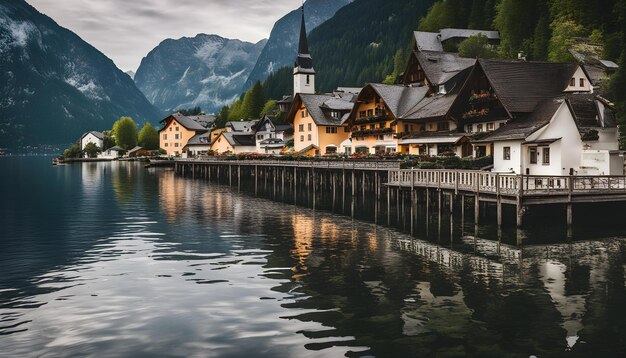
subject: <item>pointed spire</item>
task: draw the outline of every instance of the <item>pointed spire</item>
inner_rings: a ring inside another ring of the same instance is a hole
[[[309,54],[308,46],[306,29],[305,25],[304,10],[304,5],[302,5],[301,27],[300,31],[300,35],[298,53],[301,54]]]

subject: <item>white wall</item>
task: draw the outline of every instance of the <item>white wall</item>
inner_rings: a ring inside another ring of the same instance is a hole
[[[513,172],[517,174],[523,174],[522,157],[522,141],[503,141],[494,143],[494,151],[493,155],[494,161],[494,165],[493,172]],[[510,160],[504,160],[504,147],[510,147]]]
[[[315,94],[315,74],[308,74],[309,78],[309,84],[306,83],[307,74],[301,73],[297,73],[299,74],[294,74],[294,95],[298,93],[311,94]]]
[[[592,88],[589,78],[585,74],[581,66],[579,66],[573,76],[574,80],[574,86],[570,86],[568,81],[568,85],[564,92],[593,92],[593,86]],[[584,79],[584,86],[580,87],[580,79]]]
[[[84,150],[85,146],[89,143],[93,143],[100,148],[102,148],[103,144],[103,140],[100,139],[91,133],[89,133],[81,139],[81,150]]]

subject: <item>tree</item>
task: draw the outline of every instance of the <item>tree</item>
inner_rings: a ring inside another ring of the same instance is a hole
[[[489,43],[487,36],[483,34],[477,34],[466,39],[461,42],[458,47],[460,56],[470,58],[493,58],[497,57],[497,53]]]
[[[134,121],[129,117],[122,117],[114,123],[112,130],[114,134],[116,142],[116,145],[124,149],[130,149],[137,145],[137,127]]]
[[[215,126],[215,128],[224,128],[226,123],[229,119],[229,108],[227,105],[222,107],[220,111],[216,117]]]
[[[101,148],[96,145],[95,143],[91,142],[90,142],[86,144],[84,149],[83,150],[84,153],[90,158],[94,158],[98,155],[97,154],[101,152]]]
[[[272,99],[269,99],[265,104],[260,114],[261,118],[267,115],[272,115],[276,113],[277,105],[277,101]]]
[[[534,31],[542,9],[541,3],[546,0],[502,0],[496,7],[497,14],[494,20],[494,26],[500,33],[501,38],[500,49],[501,56],[507,58],[516,58],[520,51],[531,53],[532,42]]]
[[[179,113],[186,116],[192,116],[199,115],[203,114],[201,107],[197,106],[195,107],[194,107],[186,109],[179,109],[178,112]]]
[[[240,99],[234,102],[231,106],[229,111],[228,112],[228,121],[238,121],[242,120],[244,115],[243,110],[243,101]]]
[[[446,2],[437,2],[430,8],[426,16],[421,19],[418,27],[420,31],[434,32],[438,32],[441,28],[453,27],[454,20],[453,17],[453,13],[449,11],[448,7]]]
[[[63,155],[64,158],[78,158],[82,157],[83,154],[80,145],[76,143],[64,150]]]
[[[548,49],[549,50],[548,57],[549,61],[556,62],[569,62],[573,60],[573,57],[567,49],[573,44],[573,38],[586,35],[583,27],[572,20],[558,19],[553,21],[551,26],[553,30]]]
[[[263,108],[265,101],[265,96],[263,92],[263,88],[260,81],[257,81],[246,93],[243,100],[242,109],[242,118],[247,119],[254,119],[259,118],[261,112]]]
[[[108,133],[104,133],[103,146],[102,150],[104,151],[115,146],[116,145],[115,138],[111,135],[110,131],[104,131]]]
[[[156,129],[148,122],[146,122],[140,131],[138,137],[138,141],[139,145],[145,149],[154,150],[159,148],[159,135]]]

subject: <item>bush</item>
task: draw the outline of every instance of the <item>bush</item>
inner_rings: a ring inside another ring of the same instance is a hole
[[[80,158],[84,155],[79,144],[74,144],[68,148],[64,150],[63,155],[64,158]]]

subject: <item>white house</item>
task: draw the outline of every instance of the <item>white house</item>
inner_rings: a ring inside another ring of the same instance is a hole
[[[280,154],[285,147],[288,141],[293,140],[293,129],[291,125],[287,124],[275,124],[275,116],[266,116],[255,125],[256,151],[263,154]]]
[[[87,144],[91,143],[95,144],[98,148],[102,149],[103,148],[104,140],[104,134],[100,132],[96,131],[89,131],[91,132],[87,132],[81,136],[80,140],[80,144],[81,150],[84,150]],[[87,154],[85,154],[85,157],[87,157]]]
[[[498,172],[535,175],[624,175],[624,155],[618,149],[618,131],[612,107],[606,100],[593,94],[568,94],[541,102],[535,111],[523,117],[514,119],[506,125],[496,130],[478,142],[493,143],[494,171]]]
[[[117,146],[108,149],[104,151],[98,155],[98,158],[107,159],[115,159],[121,157],[125,152],[125,150]]]

